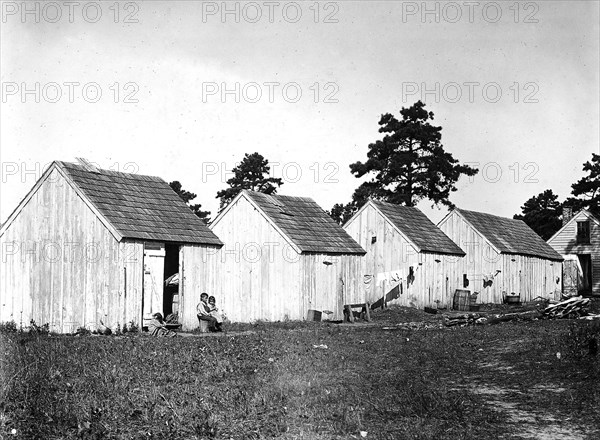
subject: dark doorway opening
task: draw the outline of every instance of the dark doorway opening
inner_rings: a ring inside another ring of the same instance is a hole
[[[592,263],[590,254],[579,254],[578,257],[581,267],[582,271],[579,289],[578,289],[580,294],[591,294],[592,286]]]
[[[163,312],[165,317],[172,313],[179,313],[179,245],[171,244],[166,244],[165,248],[164,271],[165,284],[164,288],[163,303]]]

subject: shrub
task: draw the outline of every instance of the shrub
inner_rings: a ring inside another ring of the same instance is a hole
[[[12,319],[11,321],[0,323],[0,333],[15,333],[17,332],[17,328],[16,324]]]
[[[50,324],[46,323],[40,326],[36,324],[36,322],[32,319],[31,321],[30,319],[30,324],[29,328],[31,333],[33,334],[44,335],[44,336],[49,334],[49,325]]]
[[[131,321],[130,322],[128,328],[128,332],[132,333],[136,333],[139,332],[139,327],[133,320]]]
[[[83,326],[79,326],[81,327],[78,327],[75,333],[75,334],[83,336],[89,336],[92,332],[87,328]]]

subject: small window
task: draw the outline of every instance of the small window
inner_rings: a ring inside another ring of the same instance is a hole
[[[577,244],[590,244],[590,221],[578,221],[577,224],[577,233],[576,240]]]

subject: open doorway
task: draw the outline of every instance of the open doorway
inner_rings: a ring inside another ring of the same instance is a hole
[[[165,248],[164,269],[164,279],[163,312],[163,316],[167,316],[172,313],[179,313],[179,245],[173,244],[166,244]]]
[[[580,284],[578,289],[580,294],[591,294],[592,282],[592,263],[590,254],[579,254],[578,257],[580,265],[581,271]]]

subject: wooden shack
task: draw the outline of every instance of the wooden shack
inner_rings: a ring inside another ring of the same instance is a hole
[[[563,293],[570,295],[600,295],[600,220],[587,210],[581,210],[573,216],[571,209],[567,208],[563,210],[563,227],[552,237],[548,240],[548,244],[564,258],[563,265]]]
[[[210,229],[195,215],[166,182],[157,177],[130,174],[95,168],[84,161],[82,165],[54,161],[0,228],[0,244],[2,252],[0,267],[0,321],[14,321],[20,326],[27,326],[32,319],[39,325],[48,323],[52,332],[72,332],[81,326],[94,330],[102,323],[113,328],[131,324],[142,325],[144,317],[156,312],[168,313],[188,308],[195,309],[200,293],[206,287],[203,283],[188,284],[183,271],[187,260],[205,261],[199,271],[215,273],[208,268],[222,243]],[[179,273],[180,286],[165,293],[164,280]],[[198,326],[195,318],[182,323],[188,328]]]
[[[561,267],[562,257],[529,227],[523,221],[505,218],[489,214],[459,209],[454,209],[439,222],[438,227],[466,252],[462,269],[463,277],[462,288],[478,293],[478,303],[502,303],[509,296],[518,295],[521,302],[534,300],[538,297],[547,298],[560,298],[562,272]]]
[[[360,290],[359,275],[360,263],[365,252],[312,198],[277,195],[270,195],[243,190],[217,217],[210,226],[225,244],[220,252],[219,285],[214,287],[218,301],[231,321],[248,322],[259,320],[277,321],[307,319],[310,310],[321,312],[322,318],[343,319],[343,304],[364,302],[364,293]]]
[[[418,208],[402,206],[381,201],[369,200],[344,226],[345,231],[358,242],[367,252],[362,264],[360,274],[367,293],[366,298],[374,304],[392,303],[414,307],[444,307],[451,303],[454,291],[459,285],[461,275],[458,262],[463,259],[465,253],[427,218]]]

